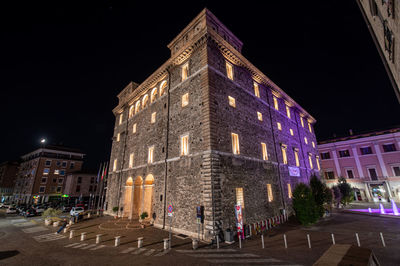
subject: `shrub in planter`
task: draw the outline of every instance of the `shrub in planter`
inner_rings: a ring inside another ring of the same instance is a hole
[[[46,219],[53,218],[57,217],[62,214],[62,211],[61,210],[57,210],[52,208],[49,208],[43,212],[42,216]]]
[[[306,225],[312,224],[316,222],[319,218],[319,214],[316,205],[311,189],[307,185],[303,183],[299,183],[295,188],[293,192],[293,199],[292,204],[296,214],[296,217],[301,224]]]

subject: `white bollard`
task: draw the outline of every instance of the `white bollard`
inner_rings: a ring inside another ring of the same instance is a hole
[[[380,235],[383,247],[386,247],[384,239],[382,232],[380,232]]]
[[[264,243],[264,236],[265,235],[261,234],[262,248],[264,249],[265,248]]]
[[[91,218],[91,212],[88,213],[88,218]]]
[[[84,232],[82,233],[81,234],[81,239],[79,240],[83,241],[86,240],[86,234],[88,233]]]
[[[63,231],[65,233],[67,233],[68,229],[66,226]]]
[[[73,221],[71,219],[69,222],[70,227],[73,223]]]
[[[216,239],[217,245],[217,249],[219,249],[219,237],[217,234]]]
[[[71,239],[75,236],[74,235],[75,230],[71,230],[70,233],[69,239]]]
[[[241,235],[239,235],[239,248],[241,249],[242,248],[241,241]]]
[[[193,250],[196,250],[198,247],[198,239],[192,239],[192,246]]]
[[[102,235],[101,234],[97,234],[96,237],[96,244],[99,244],[101,241],[101,237]]]
[[[138,240],[138,248],[142,248],[143,246],[143,237],[139,237]]]
[[[116,236],[115,239],[115,247],[118,247],[120,244],[120,236]]]
[[[282,235],[284,236],[284,241],[285,249],[287,249],[287,243],[286,234]]]
[[[311,243],[309,234],[307,234],[308,245],[311,250]]]
[[[170,249],[169,248],[169,238],[165,238],[164,241],[164,250]]]
[[[331,234],[332,242],[333,245],[335,245],[335,241],[334,234]]]
[[[360,246],[360,242],[359,238],[358,233],[355,233],[358,246],[359,248]]]

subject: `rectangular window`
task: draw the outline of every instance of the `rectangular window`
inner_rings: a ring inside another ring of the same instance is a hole
[[[376,169],[374,168],[368,168],[369,175],[372,181],[373,180],[378,180],[377,173],[376,174]]]
[[[263,160],[268,160],[268,158],[267,147],[265,143],[261,143],[262,151]]]
[[[151,123],[155,123],[156,121],[156,112],[153,112],[151,115]]]
[[[188,105],[189,103],[189,95],[190,94],[186,93],[182,95],[181,103],[182,107],[184,107]]]
[[[262,115],[262,113],[258,112],[257,111],[257,116],[259,121],[262,121],[263,120]]]
[[[62,184],[64,179],[63,178],[59,178],[58,181],[59,184]]]
[[[360,149],[361,155],[373,154],[372,153],[372,148],[370,147],[361,147]]]
[[[76,188],[76,192],[80,192],[80,185],[77,185]]]
[[[236,205],[240,205],[243,209],[244,207],[244,201],[243,188],[236,188]]]
[[[394,176],[400,176],[400,166],[397,166],[393,167],[393,170]]]
[[[239,139],[238,134],[232,133],[231,132],[232,144],[232,153],[235,154],[240,154]]]
[[[50,169],[48,168],[44,168],[43,174],[46,175],[48,175],[50,171]]]
[[[83,183],[82,182],[82,177],[78,177],[77,182],[79,184]]]
[[[332,171],[326,171],[325,174],[325,178],[328,179],[335,179],[334,172]]]
[[[58,186],[56,192],[59,193],[61,193],[62,187],[59,186],[59,188]]]
[[[115,172],[117,169],[117,159],[115,159],[113,163],[113,171]]]
[[[51,164],[51,160],[46,160],[45,162],[45,166],[50,166]]]
[[[299,153],[298,149],[294,149],[295,163],[298,168],[300,165],[299,157]]]
[[[307,137],[304,137],[304,140],[305,144],[308,144],[308,140]]]
[[[121,126],[123,119],[123,114],[122,112],[119,116],[119,123]]]
[[[315,144],[313,140],[312,143],[312,147],[315,148]]]
[[[278,130],[282,130],[282,127],[280,122],[277,122],[277,126]]]
[[[59,162],[58,160],[56,163],[56,166],[60,166],[61,164],[60,160]]]
[[[55,179],[54,177],[52,180],[53,183],[56,183],[57,181],[56,177]]]
[[[310,169],[313,169],[312,156],[310,152],[308,155],[309,161]]]
[[[120,140],[120,133],[117,133],[116,141],[119,142]]]
[[[321,159],[323,160],[332,158],[330,156],[330,152],[326,152],[319,154],[321,155]]]
[[[134,157],[134,153],[131,153],[129,157],[129,168],[132,168],[133,167]]]
[[[353,179],[354,177],[353,170],[352,169],[348,169],[346,170],[347,176],[348,178]]]
[[[45,177],[44,176],[41,180],[41,183],[44,184],[47,182],[47,178]]]
[[[309,121],[308,124],[309,132],[312,133],[311,123]]]
[[[260,98],[259,87],[259,86],[255,81],[253,84],[255,96],[259,98]]]
[[[150,146],[152,147],[149,147],[148,152],[148,162],[149,164],[153,163],[154,150],[154,146]]]
[[[396,149],[395,144],[385,144],[383,145],[382,145],[384,152],[391,152],[396,151]]]
[[[235,98],[234,98],[230,96],[228,96],[229,105],[233,107],[236,107]]]
[[[60,170],[59,174],[60,172],[60,176],[64,176],[65,174],[65,170]]]
[[[182,70],[181,70],[182,72],[181,73],[182,81],[186,80],[188,76],[189,66],[187,62],[186,64],[182,66]]]
[[[288,198],[292,198],[292,193],[291,184],[289,183],[287,184],[288,190]]]
[[[316,158],[317,169],[320,170],[322,169],[320,167],[319,156],[314,157]]]
[[[64,169],[67,165],[67,162],[65,161],[62,162],[62,166]]]
[[[279,105],[278,100],[274,95],[273,100],[274,104],[274,108],[277,110],[279,110]]]
[[[286,113],[288,118],[290,119],[291,117],[290,108],[287,104],[286,107]]]
[[[273,201],[273,197],[272,188],[271,184],[267,184],[267,192],[268,202],[272,202]]]
[[[54,169],[54,174],[57,175],[58,175],[60,171],[57,169],[55,171]]]
[[[287,151],[286,153],[287,146],[285,144],[281,144],[281,148],[282,156],[283,164],[287,164],[288,163],[287,160]]]
[[[70,164],[70,169],[73,169],[75,164],[76,163],[72,162]]]
[[[339,150],[339,155],[341,158],[344,157],[350,157],[350,155],[349,150],[341,150],[340,152]]]
[[[304,121],[303,117],[300,116],[300,119],[302,127],[304,127]]]
[[[136,133],[137,124],[136,123],[134,125],[133,124],[132,133]]]
[[[294,136],[294,132],[293,129],[290,129],[290,135],[293,136]]]
[[[39,191],[39,193],[44,193],[45,191],[45,186],[40,186]]]
[[[181,156],[188,155],[189,153],[189,144],[188,139],[189,141],[189,135],[183,135],[185,136],[181,136],[181,150],[180,154]]]
[[[226,67],[227,77],[232,80],[233,80],[234,76],[233,69],[233,65],[227,62],[226,63]]]

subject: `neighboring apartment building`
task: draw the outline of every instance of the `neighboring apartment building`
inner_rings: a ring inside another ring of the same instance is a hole
[[[12,161],[8,161],[0,164],[0,202],[8,202],[12,196],[13,190],[14,188],[17,175],[19,163],[17,162]]]
[[[46,145],[29,153],[24,155],[21,157],[22,161],[20,167],[14,192],[14,201],[24,203],[37,203],[60,200],[62,193],[66,175],[71,172],[81,171],[84,155],[81,151],[61,146],[54,146]]]
[[[338,177],[344,177],[351,186],[355,188],[355,199],[362,201],[372,201],[377,202],[392,199],[396,201],[400,201],[400,127],[388,130],[380,131],[357,135],[351,135],[347,137],[337,138],[319,142],[318,148],[320,153],[322,171],[326,181],[327,185],[331,187],[337,184]]]
[[[400,103],[400,1],[396,0],[356,0],[359,6],[363,16],[367,24],[369,30],[383,62],[397,97]]]
[[[64,188],[63,193],[67,198],[70,203],[76,203],[80,201],[83,202],[88,202],[95,199],[98,195],[99,191],[97,180],[97,174],[89,172],[83,171],[77,171],[79,172],[74,172],[67,174]]]
[[[113,111],[116,117],[107,190],[107,209],[110,214],[113,207],[120,206],[119,215],[134,218],[144,211],[155,220],[155,227],[165,228],[168,224],[167,206],[173,205],[173,231],[197,237],[196,206],[204,206],[204,224],[200,232],[204,239],[211,239],[216,231],[235,226],[235,205],[242,205],[245,223],[256,222],[280,213],[285,209],[290,212],[292,191],[297,183],[309,181],[310,175],[318,173],[319,163],[313,126],[316,120],[241,54],[242,42],[236,37],[208,10],[204,9],[168,46],[171,51],[171,57],[141,84],[131,83],[118,95],[119,104]]]

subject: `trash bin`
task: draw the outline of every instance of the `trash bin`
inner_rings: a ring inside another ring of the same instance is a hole
[[[234,241],[234,232],[230,229],[226,229],[224,233],[225,242],[229,243],[233,243]]]

